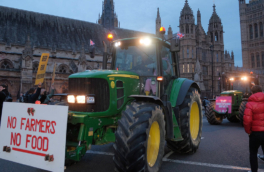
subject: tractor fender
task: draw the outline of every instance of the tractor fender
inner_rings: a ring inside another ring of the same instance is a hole
[[[191,80],[183,78],[177,78],[179,79],[175,79],[174,81],[170,99],[172,107],[180,106],[183,102],[186,95],[190,87],[193,87],[197,89],[200,94],[200,86],[199,88],[198,84]]]
[[[174,138],[173,129],[173,125],[172,108],[171,103],[170,101],[164,102],[158,97],[154,96],[136,95],[131,95],[130,98],[134,98],[137,101],[147,102],[151,102],[159,105],[163,108],[164,116],[165,114],[166,132],[166,138],[168,139],[172,139]]]

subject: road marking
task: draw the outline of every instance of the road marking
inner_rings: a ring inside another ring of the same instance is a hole
[[[212,164],[208,163],[204,163],[189,161],[177,160],[169,159],[167,158],[173,154],[173,152],[172,151],[168,153],[164,156],[163,161],[166,162],[178,163],[182,164],[195,165],[208,167],[221,168],[225,169],[242,170],[251,170],[250,168],[244,167],[234,166],[228,165]],[[95,154],[104,155],[108,155],[112,156],[115,154],[113,153],[104,152],[96,151],[89,150],[87,151],[86,152],[86,153]],[[262,172],[262,169],[258,169],[261,170]]]

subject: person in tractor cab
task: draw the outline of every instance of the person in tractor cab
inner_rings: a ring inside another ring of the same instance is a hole
[[[249,134],[249,142],[250,156],[250,160],[251,168],[252,172],[257,172],[258,168],[258,164],[257,157],[258,149],[259,147],[264,145],[264,117],[263,119],[264,113],[264,93],[262,92],[262,88],[259,86],[254,86],[251,88],[252,94],[248,99],[248,103],[246,104],[246,108],[244,112],[243,123],[245,131]]]

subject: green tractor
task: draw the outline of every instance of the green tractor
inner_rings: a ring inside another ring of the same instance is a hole
[[[252,76],[237,76],[228,78],[227,87],[227,91],[222,92],[220,96],[216,100],[214,99],[210,100],[210,102],[206,109],[205,116],[206,116],[209,123],[213,125],[217,125],[221,124],[224,118],[226,118],[231,122],[240,122],[243,126],[243,116],[247,99],[251,94],[250,90],[252,85],[253,85],[257,82],[256,78],[251,75]],[[231,106],[224,111],[219,111],[216,107],[217,105],[222,106],[221,102],[220,101],[225,102],[227,102],[227,97],[231,97]],[[217,101],[219,98],[219,102],[217,102]]]
[[[135,38],[123,39],[112,42],[111,57],[112,55],[111,70],[94,70],[73,74],[69,76],[69,93],[67,99],[69,107],[67,131],[66,154],[65,161],[80,161],[85,154],[87,150],[91,149],[91,145],[102,145],[110,143],[114,143],[114,155],[113,159],[117,171],[158,171],[161,165],[164,152],[165,143],[167,142],[168,147],[174,151],[182,153],[194,153],[198,148],[200,143],[202,130],[202,109],[200,97],[200,90],[197,84],[193,81],[178,77],[179,70],[175,51],[171,51],[171,45],[167,42],[161,39],[153,37],[154,38]],[[108,55],[104,52],[103,68],[106,69]]]

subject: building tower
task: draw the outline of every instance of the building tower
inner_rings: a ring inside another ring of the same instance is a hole
[[[210,39],[210,42],[215,45],[223,45],[223,28],[220,17],[217,15],[215,7],[216,7],[214,3],[213,8],[213,13],[210,19],[209,24],[208,31],[208,35]]]
[[[197,25],[200,26],[201,26],[201,14],[199,9],[198,8],[197,15]]]
[[[105,28],[109,30],[113,30],[116,27],[118,27],[118,19],[116,13],[114,11],[114,4],[113,0],[104,0],[104,2],[102,4],[102,13],[101,17],[99,13],[98,25],[99,24],[100,24]]]
[[[156,34],[159,38],[160,37],[160,33],[159,32],[161,25],[161,19],[159,11],[159,7],[157,10],[156,26]]]
[[[169,26],[168,31],[168,39],[170,39],[170,42],[173,36],[173,32],[171,26]]]
[[[188,0],[186,0],[185,3],[184,7],[181,12],[180,19],[180,32],[185,34],[185,38],[188,38],[191,34],[195,34],[195,25],[194,21],[195,21],[194,17],[193,12],[188,3]]]
[[[245,0],[239,0],[239,7],[240,19],[241,37],[242,55],[242,59],[243,67],[248,68],[250,68],[250,59],[249,54],[247,48],[248,50],[248,45],[247,43],[249,34],[247,34],[248,32],[246,31],[252,28],[248,27],[250,28],[247,28],[247,17],[246,13],[247,3],[246,5]],[[252,32],[253,34],[253,31]]]

